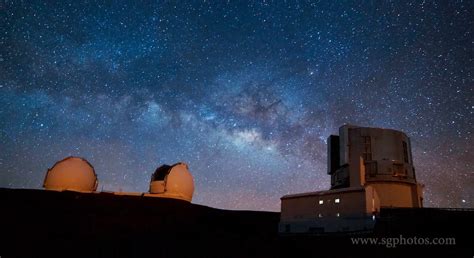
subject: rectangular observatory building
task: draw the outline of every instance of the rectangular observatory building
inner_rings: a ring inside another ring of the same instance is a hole
[[[373,226],[373,220],[382,207],[422,207],[423,200],[422,193],[422,186],[417,183],[411,150],[410,140],[405,133],[391,129],[373,128],[345,125],[339,128],[339,135],[331,135],[328,139],[328,168],[327,172],[331,177],[331,190],[288,195],[282,197],[281,211],[280,232],[285,233],[354,231],[367,230]]]

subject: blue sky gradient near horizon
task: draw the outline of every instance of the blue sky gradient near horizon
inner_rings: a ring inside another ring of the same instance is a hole
[[[397,129],[406,132],[411,138],[418,181],[425,184],[425,205],[431,207],[472,207],[474,183],[472,127],[474,107],[473,80],[473,1],[374,1],[354,2],[350,1],[202,2],[123,2],[81,1],[38,2],[4,1],[0,5],[0,187],[41,188],[46,170],[58,160],[71,155],[83,156],[93,164],[99,177],[99,190],[147,192],[151,173],[163,163],[187,162],[195,180],[194,203],[225,209],[279,210],[281,195],[328,189],[330,184],[326,169],[326,138],[345,123]]]

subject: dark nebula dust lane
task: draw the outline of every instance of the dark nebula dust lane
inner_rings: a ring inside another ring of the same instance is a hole
[[[94,165],[99,177],[99,190],[120,191],[147,191],[151,173],[162,163],[186,162],[194,176],[196,187],[194,202],[218,208],[264,210],[279,210],[280,198],[283,194],[328,189],[330,180],[326,173],[326,138],[345,123],[402,130],[411,137],[418,182],[425,183],[425,205],[433,207],[472,207],[474,183],[472,127],[474,107],[473,80],[473,1],[333,2],[207,2],[124,2],[78,1],[39,2],[3,1],[0,7],[0,187],[23,188],[41,188],[46,170],[58,160],[70,155],[85,157]]]

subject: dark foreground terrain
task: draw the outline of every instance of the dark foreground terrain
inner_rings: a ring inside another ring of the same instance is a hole
[[[472,210],[418,209],[387,209],[382,211],[373,233],[316,236],[312,235],[278,235],[279,213],[272,212],[239,211],[221,210],[176,200],[135,196],[117,196],[107,193],[93,194],[70,192],[56,192],[40,190],[8,189],[0,188],[1,211],[0,220],[1,237],[0,257],[216,257],[411,257],[415,256],[428,257],[473,257],[472,236],[474,214]],[[445,245],[392,245],[397,241],[403,241],[402,237],[406,239],[411,237],[424,238],[448,238],[455,239],[455,244]],[[377,238],[385,244],[353,244],[354,237],[368,237]]]

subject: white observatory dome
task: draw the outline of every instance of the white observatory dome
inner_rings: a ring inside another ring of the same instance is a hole
[[[68,157],[56,163],[52,168],[48,169],[43,186],[48,190],[57,190],[62,191],[62,190],[85,191],[91,192],[96,190],[98,185],[97,176],[93,167],[87,160],[77,157]]]
[[[185,200],[191,202],[194,190],[194,183],[193,178],[191,174],[188,169],[188,166],[184,163],[177,163],[171,166],[167,165],[160,166],[153,174],[151,178],[149,194],[155,195],[161,197],[166,197],[180,199]]]

